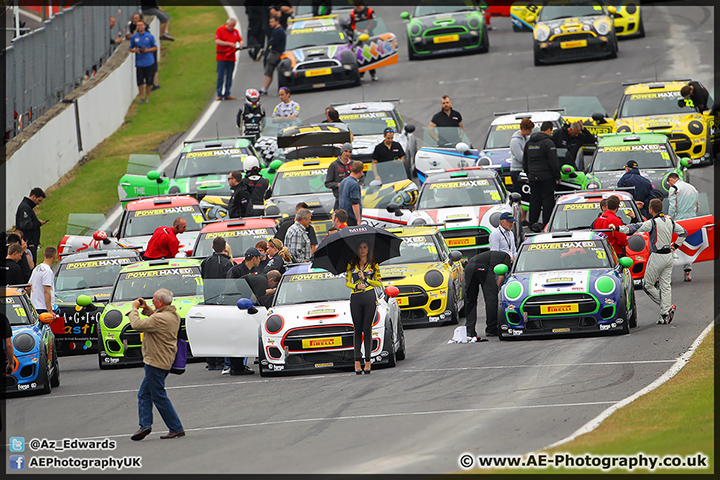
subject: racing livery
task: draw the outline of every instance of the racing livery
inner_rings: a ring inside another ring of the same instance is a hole
[[[190,308],[203,300],[203,283],[200,272],[200,260],[186,259],[155,260],[139,262],[122,268],[113,288],[110,301],[104,310],[98,322],[98,362],[101,369],[124,365],[141,365],[143,361],[141,348],[142,344],[142,332],[132,329],[127,315],[131,310],[133,301],[142,296],[150,306],[154,293],[161,288],[166,288],[173,293],[173,305],[181,319],[180,338],[187,338],[185,331],[185,316]]]
[[[632,259],[625,257],[619,260],[604,237],[593,232],[558,232],[534,236],[523,243],[510,273],[504,281],[500,291],[498,315],[498,336],[501,341],[511,337],[557,336],[574,333],[607,332],[629,333],[631,327],[636,327],[637,313],[632,279],[628,268],[632,265]],[[507,266],[500,265],[494,269],[497,275],[507,274]]]
[[[59,355],[97,353],[97,322],[110,297],[113,286],[122,266],[141,261],[136,251],[127,249],[116,250],[88,251],[66,256],[62,258],[55,272],[55,290],[56,302],[60,311],[57,318],[51,325],[54,331]]]
[[[15,363],[12,367],[11,374],[5,377],[5,393],[28,392],[50,393],[52,388],[60,386],[60,372],[54,335],[50,327],[53,317],[48,313],[38,315],[29,298],[21,289],[7,287],[3,287],[3,296],[4,312],[8,319],[12,330],[12,342],[15,358]]]
[[[467,52],[488,52],[489,48],[488,30],[482,12],[488,7],[483,3],[480,7],[468,2],[458,3],[434,1],[422,1],[414,10],[412,15],[408,12],[402,12],[400,17],[407,21],[407,39],[409,60],[413,60],[417,58]]]
[[[203,227],[195,244],[192,257],[203,259],[213,254],[212,244],[214,239],[218,237],[224,238],[231,251],[236,262],[242,261],[246,250],[254,246],[260,241],[273,237],[276,231],[277,222],[273,219],[251,218],[244,219],[232,219],[225,221],[212,221]]]

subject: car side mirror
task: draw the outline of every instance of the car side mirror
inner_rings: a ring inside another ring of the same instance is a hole
[[[281,160],[277,159],[275,159],[270,163],[269,168],[270,172],[273,173],[277,171],[283,163]]]
[[[400,14],[400,17],[405,20],[409,20],[410,16],[409,12],[405,11]]]
[[[241,310],[247,310],[248,314],[252,315],[258,313],[257,307],[256,309],[251,299],[243,298],[241,298],[237,303],[237,307]]]
[[[611,5],[607,7],[609,13],[614,14],[618,13],[617,12],[617,8],[616,7]]]
[[[384,289],[385,294],[389,297],[393,298],[397,297],[399,295],[399,291],[398,287],[394,286],[389,286]]]
[[[680,164],[682,167],[689,168],[692,162],[688,157],[682,157],[680,160]]]
[[[507,265],[503,264],[499,264],[494,267],[493,271],[496,275],[500,276],[504,276],[508,271],[509,269]]]
[[[530,24],[534,23],[536,19],[536,16],[533,14],[531,14],[526,17],[526,22]]]
[[[358,41],[360,42],[364,42],[368,41],[370,37],[369,36],[367,33],[363,33],[358,37]]]
[[[99,230],[93,233],[93,239],[97,241],[101,241],[104,245],[107,245],[111,243],[106,232]]]
[[[55,319],[51,313],[46,312],[39,315],[39,319],[42,323],[47,325],[48,324],[52,323]]]
[[[603,113],[599,113],[597,112],[592,114],[592,120],[599,123],[604,123],[604,117]]]
[[[416,129],[415,125],[413,124],[406,124],[404,128],[405,132],[409,134],[414,132]]]
[[[621,268],[631,268],[634,262],[631,257],[621,257],[619,260],[619,265]]]
[[[511,192],[509,196],[511,203],[516,203],[521,202],[521,198],[522,198],[521,194],[517,192]]]
[[[390,213],[397,213],[400,209],[401,208],[400,205],[392,203],[388,205],[387,204],[386,211],[388,211]]]
[[[472,153],[469,151],[469,147],[467,143],[463,142],[460,142],[456,144],[455,148],[458,153],[465,155],[469,155]]]
[[[462,254],[460,251],[456,250],[451,250],[450,253],[450,257],[451,263],[459,262],[462,258]]]
[[[678,107],[683,108],[686,106],[686,103],[684,98],[679,98],[677,102]]]

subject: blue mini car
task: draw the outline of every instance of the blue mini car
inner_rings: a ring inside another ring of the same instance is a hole
[[[553,336],[575,333],[600,332],[616,332],[627,334],[638,320],[631,274],[632,259],[625,257],[619,259],[603,235],[592,232],[575,232],[559,232],[538,235],[527,239],[521,246],[511,271],[501,287],[498,316],[498,336],[502,341],[510,337],[541,336]],[[497,275],[507,275],[507,265],[498,265],[494,270]]]

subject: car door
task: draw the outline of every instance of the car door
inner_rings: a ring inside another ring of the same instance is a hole
[[[369,34],[369,39],[364,42],[359,42],[353,46],[353,50],[356,54],[359,68],[359,72],[363,72],[398,63],[398,45],[396,35],[388,31],[382,18],[376,17],[375,18],[358,22],[356,23],[355,40],[363,33]]]
[[[258,357],[258,329],[267,316],[267,308],[260,306],[255,308],[255,314],[247,310],[238,310],[237,306],[229,305],[211,305],[199,304],[192,307],[188,312],[186,319],[186,329],[189,342],[194,356],[227,357]]]

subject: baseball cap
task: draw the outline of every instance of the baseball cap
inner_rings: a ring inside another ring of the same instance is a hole
[[[515,222],[516,220],[512,214],[512,213],[507,212],[503,212],[500,216],[500,220],[506,220],[511,222]]]
[[[638,168],[638,166],[637,162],[633,160],[629,160],[626,164],[626,167],[631,168]]]
[[[262,256],[258,249],[254,247],[251,247],[246,250],[245,255],[246,258],[257,257]]]
[[[386,127],[383,131],[383,135],[384,135],[391,132],[393,133],[395,132],[393,128],[389,127]]]
[[[348,151],[352,151],[353,148],[351,143],[346,143],[342,145],[341,152]]]

